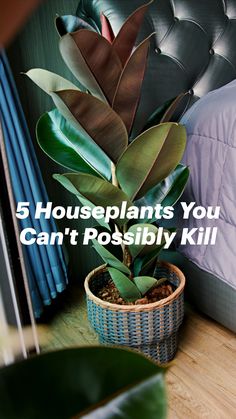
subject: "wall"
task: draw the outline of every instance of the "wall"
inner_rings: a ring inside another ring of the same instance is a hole
[[[65,65],[60,55],[58,47],[58,36],[54,26],[54,19],[57,14],[61,15],[66,14],[74,14],[79,2],[78,0],[48,0],[43,3],[29,20],[8,51],[8,55],[16,82],[31,134],[50,199],[57,205],[78,205],[79,201],[68,193],[51,177],[53,173],[62,173],[67,171],[55,164],[46,156],[41,151],[36,143],[35,132],[35,125],[40,115],[54,107],[49,96],[36,87],[33,83],[20,73],[25,72],[30,68],[39,67],[44,68],[57,73],[70,80],[75,81],[72,75]],[[67,246],[69,257],[69,264],[71,273],[73,278],[82,282],[85,275],[100,262],[98,257],[93,250],[85,247],[80,243],[77,247]],[[85,227],[84,222],[72,222],[66,221],[59,224],[61,230],[66,227],[76,228],[80,231],[81,235]]]

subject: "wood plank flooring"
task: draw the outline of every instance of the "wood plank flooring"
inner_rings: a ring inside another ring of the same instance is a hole
[[[185,320],[181,331],[179,351],[167,374],[167,383],[169,403],[169,412],[168,419],[200,419],[204,418],[215,419],[236,419],[236,335],[205,316],[196,312],[187,306]],[[58,314],[48,313],[50,320],[45,329],[46,342],[42,348],[44,352],[50,350],[63,347],[98,344],[97,336],[91,329],[87,320],[85,302],[80,289],[73,288],[64,296],[56,310]]]

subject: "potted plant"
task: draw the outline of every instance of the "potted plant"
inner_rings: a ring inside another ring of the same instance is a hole
[[[167,362],[174,357],[177,347],[177,333],[184,314],[183,294],[185,279],[179,269],[168,263],[158,261],[158,255],[165,245],[165,239],[146,245],[138,243],[138,237],[144,233],[160,239],[160,229],[155,223],[159,217],[155,212],[151,217],[136,217],[120,216],[123,203],[132,214],[146,204],[153,209],[159,208],[161,217],[166,208],[174,205],[184,190],[189,174],[188,168],[180,164],[186,143],[186,135],[184,127],[176,123],[168,122],[183,96],[179,97],[155,111],[148,121],[143,121],[143,130],[133,139],[133,128],[145,72],[151,35],[134,49],[136,38],[149,3],[136,10],[126,21],[115,38],[107,17],[101,16],[101,34],[77,17],[68,16],[56,18],[56,24],[60,37],[60,50],[65,61],[86,91],[57,75],[42,69],[31,69],[27,74],[33,81],[51,96],[57,108],[43,115],[37,125],[37,139],[42,149],[55,161],[73,171],[62,175],[54,175],[55,179],[78,198],[81,203],[91,208],[98,206],[106,210],[112,206],[118,207],[118,216],[109,223],[102,216],[98,221],[101,227],[115,236],[117,241],[121,239],[121,254],[117,256],[94,238],[93,246],[106,263],[89,274],[85,281],[89,320],[99,334],[101,342],[133,347],[152,357],[160,363]],[[134,240],[132,244],[123,239],[132,236]]]

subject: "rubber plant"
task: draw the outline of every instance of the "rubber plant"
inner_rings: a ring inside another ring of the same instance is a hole
[[[61,350],[32,357],[0,369],[0,417],[6,419],[40,419],[44,418],[57,419],[81,418],[94,419],[113,419],[122,417],[141,419],[145,417],[151,419],[164,419],[167,415],[167,406],[164,376],[165,370],[139,354],[122,349],[101,347],[86,347]]]
[[[112,205],[121,206],[123,201],[127,202],[128,207],[145,202],[154,207],[158,203],[163,206],[175,204],[184,190],[189,174],[189,169],[180,164],[186,144],[186,134],[184,126],[168,121],[184,95],[181,95],[169,104],[157,109],[143,125],[147,127],[130,143],[131,134],[140,98],[152,33],[135,48],[135,44],[139,30],[150,2],[138,8],[125,22],[115,38],[107,17],[101,15],[102,33],[98,33],[89,25],[78,18],[69,16],[56,18],[56,24],[60,37],[59,46],[63,59],[79,82],[79,87],[59,76],[43,69],[32,69],[27,74],[38,86],[51,96],[56,108],[42,116],[37,125],[37,137],[39,144],[46,154],[58,163],[72,171],[63,175],[55,174],[54,178],[78,198],[83,205],[106,207]],[[153,267],[158,256],[165,243],[158,246],[122,246],[123,259],[121,261],[94,239],[94,247],[107,264],[109,272],[122,298],[126,301],[133,302],[141,298],[153,287],[157,286],[158,282],[153,276]],[[123,233],[129,231],[136,232],[138,227],[147,228],[158,235],[158,227],[154,224],[155,220],[139,220],[133,225],[126,219],[118,218],[113,225],[107,225],[103,219],[99,221],[103,228],[115,229]],[[157,124],[159,118],[161,123]]]

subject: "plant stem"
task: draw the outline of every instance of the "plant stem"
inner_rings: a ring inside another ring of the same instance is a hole
[[[127,246],[126,246],[122,243],[121,247],[122,247],[123,256],[123,260],[124,264],[129,268],[132,262],[132,258],[131,255]],[[112,184],[118,188],[119,188],[119,184],[116,175],[116,168],[114,163],[112,161],[111,163],[112,182]],[[126,223],[123,227],[122,231],[123,235],[127,230],[127,225]],[[119,229],[117,225],[115,223],[115,231],[119,233]]]
[[[117,187],[119,187],[118,181],[116,175],[116,167],[114,163],[112,162],[111,161],[111,166],[112,180],[112,184]]]

